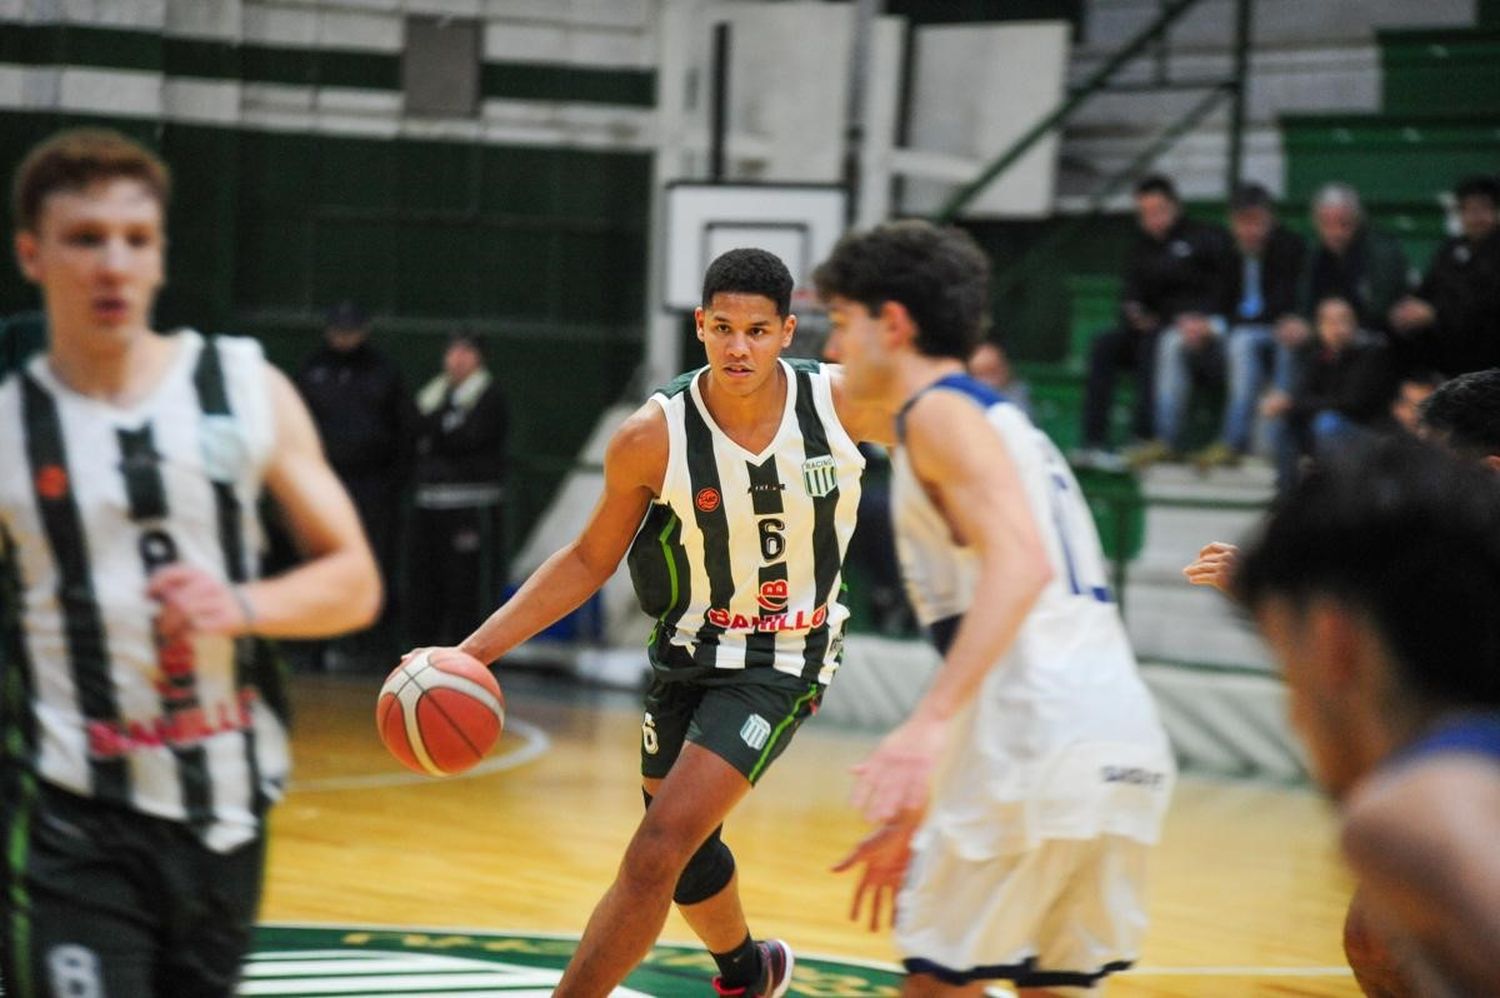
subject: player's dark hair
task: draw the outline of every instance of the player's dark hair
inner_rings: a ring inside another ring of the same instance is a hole
[[[1148,174],[1136,182],[1133,191],[1134,197],[1139,197],[1149,194],[1160,194],[1176,204],[1180,200],[1174,182],[1163,174]]]
[[[884,224],[868,231],[851,233],[842,238],[827,260],[814,269],[813,280],[821,298],[839,296],[858,303],[875,313],[885,302],[896,302],[905,307],[918,328],[915,346],[922,354],[967,360],[980,340],[988,318],[989,260],[968,234],[956,228],[941,228],[925,221],[909,220]]]
[[[124,178],[140,181],[161,205],[164,216],[171,198],[172,183],[170,170],[160,158],[141,144],[116,131],[102,128],[83,127],[61,131],[44,140],[31,149],[16,170],[12,192],[12,211],[17,229],[34,231],[38,223],[42,205],[48,195],[61,191],[78,191],[97,181]]]
[[[707,309],[716,293],[732,293],[762,295],[775,303],[778,315],[784,317],[790,313],[790,304],[794,281],[788,269],[781,259],[767,251],[755,248],[740,248],[727,251],[712,261],[705,274],[702,293],[702,306]]]
[[[1420,424],[1431,434],[1464,457],[1475,458],[1500,454],[1500,367],[1461,375],[1440,385],[1423,403],[1420,410]]]
[[[1483,197],[1488,199],[1492,206],[1500,207],[1500,177],[1484,174],[1467,176],[1455,184],[1454,195],[1457,200],[1462,201],[1470,197]]]
[[[1500,503],[1500,480],[1483,466],[1411,439],[1393,438],[1343,453],[1321,464],[1281,498],[1256,539],[1245,549],[1234,578],[1235,595],[1252,611],[1276,597],[1301,610],[1318,598],[1328,598],[1360,614],[1384,640],[1405,693],[1431,705],[1500,708]]]

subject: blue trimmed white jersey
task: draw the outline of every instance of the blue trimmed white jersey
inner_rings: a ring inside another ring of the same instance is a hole
[[[257,674],[259,647],[252,641],[210,635],[167,643],[154,630],[159,607],[146,593],[149,576],[157,567],[180,559],[234,582],[256,578],[262,541],[255,509],[274,442],[274,418],[261,346],[249,338],[216,338],[212,345],[188,329],[172,335],[178,350],[159,384],[141,401],[125,409],[76,393],[56,379],[42,355],[0,384],[0,581],[0,674],[0,711],[7,730],[21,732],[25,758],[15,760],[63,790],[192,826],[209,847],[223,852],[256,836],[267,803],[279,796],[290,764],[286,732],[266,701],[277,702],[279,677]]]
[[[1015,465],[1053,573],[1003,659],[988,673],[973,704],[959,722],[962,733],[950,763],[940,777],[932,819],[971,843],[978,855],[1022,847],[1044,837],[1079,838],[1106,832],[1154,842],[1174,776],[1172,756],[1152,699],[1142,680],[1108,582],[1106,563],[1090,510],[1074,477],[1055,445],[1015,406],[967,375],[954,375],[927,389],[958,391],[978,404]],[[892,457],[892,508],[899,559],[912,605],[944,651],[962,615],[985,612],[973,603],[979,563],[973,551],[954,542],[950,528],[911,469],[904,445]]]
[[[669,457],[661,494],[647,515],[628,555],[631,573],[643,610],[659,620],[650,644],[651,662],[661,677],[711,681],[751,681],[764,668],[827,684],[839,664],[848,609],[840,602],[842,559],[855,523],[864,459],[836,416],[828,371],[818,361],[779,361],[788,385],[779,431],[760,454],[748,452],[717,427],[700,392],[705,368],[684,375],[650,398],[665,413],[669,435]]]

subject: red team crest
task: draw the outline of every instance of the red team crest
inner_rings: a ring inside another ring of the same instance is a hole
[[[757,601],[761,607],[768,611],[777,612],[785,610],[788,602],[789,587],[787,580],[768,580],[760,584]]]
[[[709,487],[701,489],[695,497],[695,502],[698,509],[703,512],[710,513],[717,509],[720,504],[720,495],[717,489]]]
[[[67,494],[69,486],[68,476],[66,471],[61,465],[49,464],[39,469],[36,474],[35,487],[38,494],[43,498],[49,500],[58,500]]]

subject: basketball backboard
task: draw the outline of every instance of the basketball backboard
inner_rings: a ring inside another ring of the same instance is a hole
[[[753,247],[766,250],[783,259],[800,290],[808,286],[812,269],[830,252],[845,228],[847,191],[839,184],[780,184],[672,182],[666,188],[666,269],[663,306],[670,310],[691,310],[699,305],[704,272],[713,259],[730,248]]]

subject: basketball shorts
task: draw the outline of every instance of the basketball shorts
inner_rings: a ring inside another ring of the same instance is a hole
[[[642,728],[641,767],[643,778],[664,779],[688,740],[725,759],[753,785],[783,751],[805,719],[817,711],[825,686],[768,669],[753,682],[705,685],[687,681],[654,681],[646,696]]]
[[[1144,885],[1148,845],[1113,834],[1090,839],[1046,839],[1030,850],[978,860],[964,858],[943,833],[924,828],[918,835],[906,882],[898,897],[895,936],[909,973],[925,973],[955,986],[975,981],[1007,979],[1019,987],[1050,988],[1062,994],[1085,992],[1111,972],[1128,968],[1136,959],[1146,925]]]
[[[85,997],[171,995],[183,998],[227,998],[235,993],[258,907],[264,861],[263,838],[223,855],[205,848],[186,825],[96,803],[40,782],[15,795],[22,784],[13,771],[7,774],[9,804],[17,805],[4,816],[6,840],[11,845],[3,879],[7,900],[0,920],[1,970],[5,995]]]

